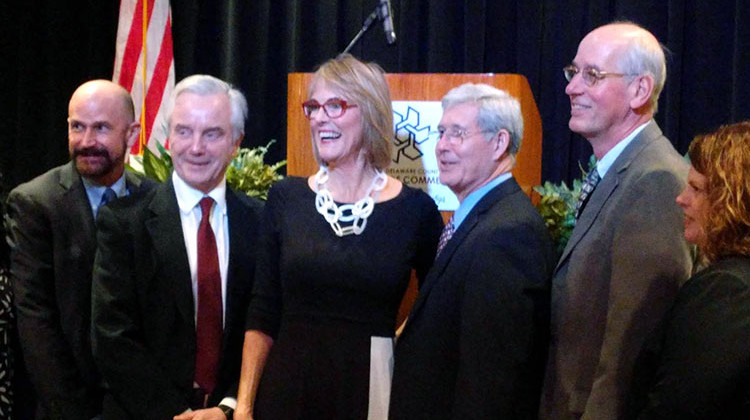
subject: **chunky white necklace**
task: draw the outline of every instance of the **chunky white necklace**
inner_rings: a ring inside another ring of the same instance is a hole
[[[317,210],[325,219],[330,225],[335,234],[340,237],[352,234],[359,235],[363,232],[366,226],[367,219],[372,213],[378,193],[384,188],[387,182],[387,177],[383,171],[376,169],[376,174],[371,183],[364,197],[352,204],[344,204],[339,206],[335,203],[331,194],[326,185],[328,178],[328,169],[322,165],[315,176],[316,193],[315,204]],[[347,223],[352,222],[350,226],[341,226],[341,222]]]

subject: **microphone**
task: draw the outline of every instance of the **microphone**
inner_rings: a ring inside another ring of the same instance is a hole
[[[396,40],[396,34],[394,30],[394,26],[392,17],[391,4],[390,0],[379,0],[379,6],[378,6],[380,18],[383,20],[383,27],[386,37],[388,44],[393,44]]]

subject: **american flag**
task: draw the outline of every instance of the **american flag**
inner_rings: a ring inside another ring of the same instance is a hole
[[[169,0],[121,0],[116,45],[116,53],[113,80],[131,92],[134,101],[136,116],[140,115],[141,128],[140,141],[133,145],[130,153],[137,155],[142,154],[143,148],[148,147],[156,151],[155,142],[165,143],[168,136],[168,129],[165,116],[167,102],[174,87],[175,80],[171,23],[171,13]]]

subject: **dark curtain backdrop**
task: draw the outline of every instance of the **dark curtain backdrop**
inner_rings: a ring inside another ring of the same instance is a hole
[[[747,0],[622,0],[484,0],[470,1],[444,0],[392,0],[398,42],[387,46],[381,25],[377,22],[352,50],[355,56],[380,63],[388,72],[466,72],[521,73],[528,78],[543,120],[543,180],[570,180],[579,174],[578,161],[586,161],[592,150],[584,140],[568,131],[569,105],[561,69],[573,59],[580,39],[593,28],[616,19],[630,19],[650,29],[670,50],[667,83],[656,120],[682,154],[693,136],[722,124],[750,118],[750,24],[750,7]],[[247,93],[251,111],[244,146],[254,146],[278,139],[268,156],[272,162],[284,158],[286,145],[286,73],[315,70],[316,65],[343,50],[378,0],[172,0],[174,46],[177,80],[194,73],[209,73],[230,81]],[[66,121],[68,99],[76,86],[90,78],[111,78],[119,2],[98,0],[31,1],[6,1],[0,4],[0,85],[2,97],[0,104],[1,167],[11,187],[67,160]]]

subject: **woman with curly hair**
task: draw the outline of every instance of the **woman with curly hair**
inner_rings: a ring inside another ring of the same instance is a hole
[[[750,418],[750,121],[721,127],[715,132],[695,138],[688,151],[692,166],[689,173],[687,187],[676,199],[685,214],[685,238],[697,245],[705,268],[697,273],[683,285],[674,306],[666,317],[661,332],[640,355],[635,371],[630,410],[633,419],[731,419]]]

